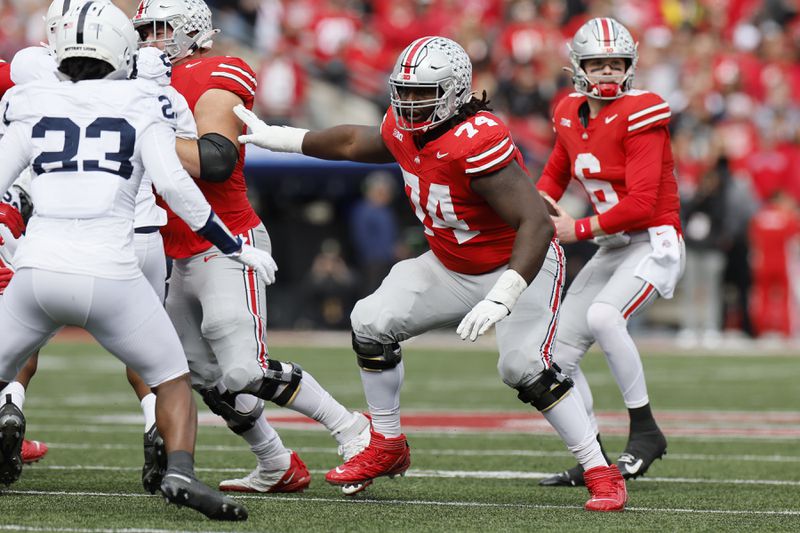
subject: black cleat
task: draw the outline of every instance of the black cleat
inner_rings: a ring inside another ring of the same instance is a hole
[[[198,511],[208,517],[215,520],[242,521],[248,519],[248,513],[245,507],[233,500],[208,487],[193,476],[173,471],[165,475],[161,484],[160,489],[168,502],[181,506],[189,507]]]
[[[667,446],[666,438],[660,430],[657,429],[651,432],[635,434],[630,436],[624,452],[620,456],[616,465],[625,479],[634,479],[645,474],[653,462],[666,454]]]
[[[584,468],[580,465],[575,465],[574,467],[559,473],[540,480],[538,484],[541,486],[585,486],[584,475]]]
[[[18,407],[11,402],[11,396],[9,393],[6,397],[6,402],[0,409],[0,483],[7,485],[14,483],[21,475],[23,463],[21,455],[21,450],[24,437],[26,424],[24,416]]]
[[[144,464],[142,470],[142,483],[145,490],[154,495],[160,486],[166,471],[167,465],[167,460],[166,451],[163,439],[158,432],[156,424],[154,424],[144,435]]]

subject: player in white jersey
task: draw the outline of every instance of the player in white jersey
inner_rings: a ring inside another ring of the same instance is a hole
[[[215,492],[194,478],[193,453],[196,430],[196,410],[188,377],[188,367],[176,334],[156,294],[143,277],[133,250],[133,219],[135,198],[145,167],[159,192],[178,215],[225,254],[252,268],[269,283],[274,282],[275,263],[267,253],[243,244],[221,223],[180,164],[175,151],[174,118],[168,111],[169,98],[157,84],[147,80],[126,80],[136,60],[136,35],[127,17],[110,3],[88,2],[69,11],[57,26],[57,59],[64,83],[38,82],[9,91],[2,107],[4,135],[0,143],[0,191],[5,192],[22,170],[31,164],[34,174],[31,191],[36,209],[15,257],[17,271],[0,304],[0,386],[7,384],[30,353],[65,323],[86,328],[101,344],[136,371],[157,394],[156,417],[166,445],[168,469],[160,487],[167,500],[189,506],[214,519],[239,520],[248,517],[245,508]],[[0,409],[0,482],[14,482],[22,471],[19,450],[24,433],[24,415],[8,400]]]

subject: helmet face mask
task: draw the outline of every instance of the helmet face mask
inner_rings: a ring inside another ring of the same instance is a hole
[[[211,48],[213,42],[211,37],[220,31],[212,28],[211,11],[202,0],[142,0],[133,19],[133,23],[142,40],[142,46],[153,46],[165,51],[171,61],[176,61],[190,55],[200,48]]]
[[[596,18],[587,22],[577,31],[569,48],[569,55],[573,77],[573,83],[576,91],[589,97],[602,100],[611,100],[619,98],[632,88],[635,70],[638,59],[637,45],[625,27],[614,19],[606,18]],[[627,67],[622,75],[604,76],[595,74],[589,75],[585,70],[586,61],[593,59],[611,59],[619,58],[624,60]]]
[[[411,43],[399,56],[389,80],[391,105],[399,129],[412,132],[423,133],[452,118],[471,97],[472,66],[468,56],[461,46],[449,39],[441,37],[424,37]]]

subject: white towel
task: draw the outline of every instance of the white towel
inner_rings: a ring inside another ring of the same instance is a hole
[[[635,275],[652,284],[662,297],[668,299],[672,298],[676,285],[683,272],[685,261],[685,245],[674,227],[669,225],[648,228],[652,252],[642,259],[635,270]]]

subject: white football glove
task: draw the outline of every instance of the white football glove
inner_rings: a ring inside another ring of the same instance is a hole
[[[464,318],[459,325],[456,331],[464,341],[468,336],[470,341],[475,341],[477,337],[483,334],[493,325],[509,315],[509,309],[502,304],[485,299],[479,302]]]
[[[285,126],[271,126],[262,121],[251,111],[240,104],[232,108],[237,117],[245,123],[250,130],[251,134],[241,135],[237,138],[240,144],[250,143],[275,152],[302,153],[302,141],[308,130],[304,129]]]
[[[139,49],[137,61],[137,77],[154,81],[161,86],[171,85],[172,65],[166,54],[157,48],[153,47],[144,47]]]
[[[463,319],[455,331],[464,340],[468,339],[473,342],[493,325],[509,315],[519,297],[529,285],[516,270],[507,269],[500,277],[484,299],[479,302],[473,308]]]
[[[228,256],[236,261],[241,263],[254,269],[259,276],[265,281],[266,285],[270,285],[274,283],[276,278],[275,273],[278,269],[278,267],[271,255],[267,252],[244,243],[240,251]]]

